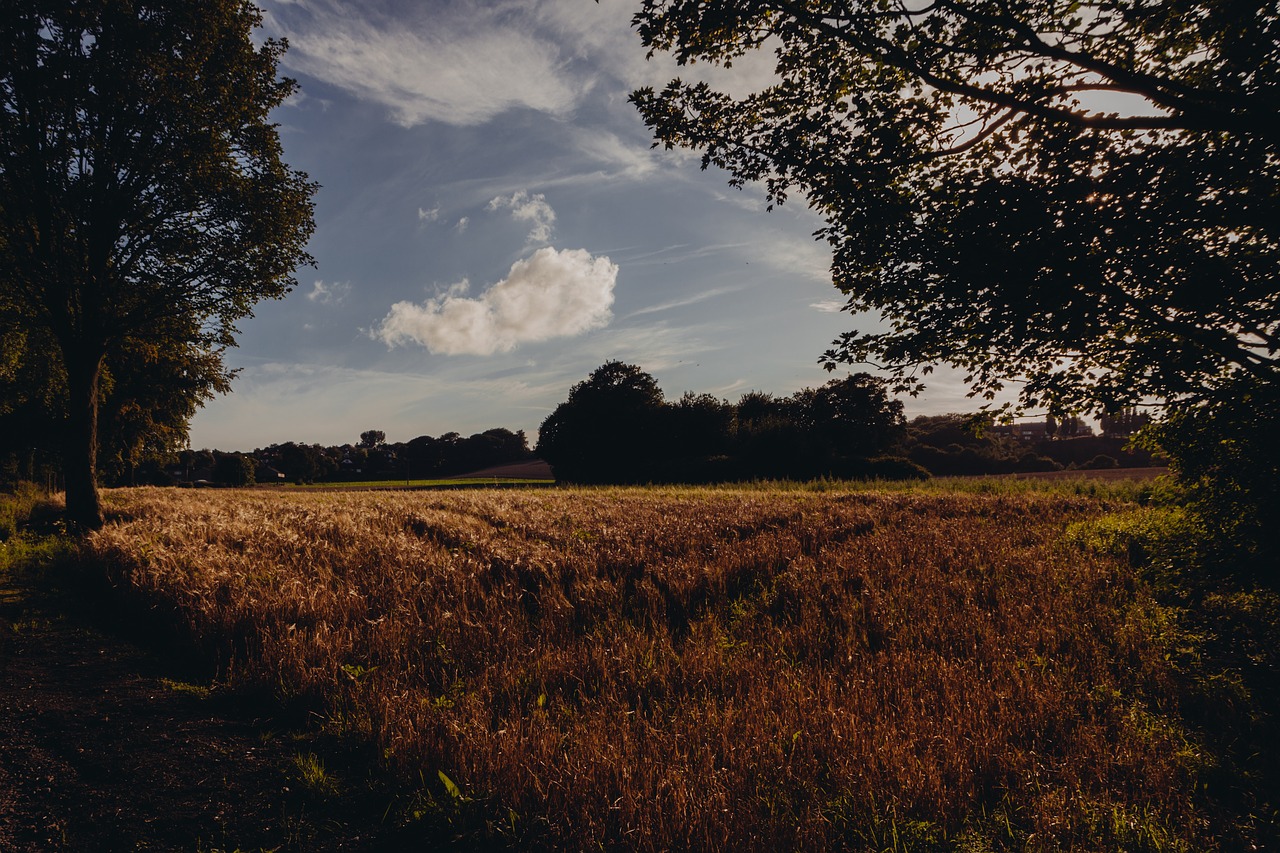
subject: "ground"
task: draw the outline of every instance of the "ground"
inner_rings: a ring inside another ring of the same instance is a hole
[[[396,847],[381,821],[389,802],[327,801],[302,778],[298,756],[309,755],[316,744],[304,736],[283,731],[269,718],[255,718],[243,698],[210,693],[184,662],[131,642],[85,610],[84,602],[7,580],[0,582],[0,846],[2,851],[269,850],[370,850]]]

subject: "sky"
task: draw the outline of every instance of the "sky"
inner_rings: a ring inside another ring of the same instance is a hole
[[[226,359],[238,372],[232,393],[207,403],[191,423],[191,446],[243,451],[280,442],[353,444],[364,430],[379,429],[393,442],[453,431],[465,435],[496,427],[524,430],[533,442],[540,422],[597,366],[617,358],[651,372],[670,400],[690,390],[735,401],[750,389],[785,395],[832,379],[816,361],[840,332],[875,328],[876,317],[850,317],[829,277],[830,250],[812,236],[822,222],[797,198],[768,212],[760,188],[733,189],[722,170],[701,171],[696,153],[658,148],[627,97],[637,86],[662,86],[673,77],[700,78],[740,95],[768,84],[768,56],[737,62],[732,69],[678,67],[666,56],[649,60],[629,24],[637,0],[500,0],[478,4],[461,0],[267,0],[262,35],[289,39],[280,72],[299,81],[300,91],[275,112],[287,163],[320,183],[310,247],[317,266],[297,270],[298,287],[284,299],[259,304]],[[903,400],[909,414],[975,410],[954,375],[942,372],[921,398]]]

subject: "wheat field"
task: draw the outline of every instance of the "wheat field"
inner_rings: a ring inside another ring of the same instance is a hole
[[[636,488],[583,490],[293,494],[252,491],[118,490],[105,495],[113,519],[89,544],[119,585],[182,625],[232,689],[269,690],[284,706],[308,708],[322,725],[375,745],[390,775],[421,791],[424,809],[404,819],[442,814],[474,838],[526,848],[659,850],[922,849],[1200,849],[1212,828],[1195,795],[1201,752],[1178,723],[1176,692],[1161,644],[1161,616],[1126,566],[1061,545],[1065,525],[1100,513],[1098,499],[1061,493],[981,494],[912,492]]]

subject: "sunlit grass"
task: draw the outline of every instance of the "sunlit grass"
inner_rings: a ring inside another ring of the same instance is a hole
[[[178,612],[233,685],[273,690],[281,702],[309,709],[335,731],[369,741],[406,785],[422,785],[426,803],[468,803],[466,831],[530,847],[660,849],[1200,849],[1209,823],[1196,797],[1203,752],[1180,724],[1171,668],[1159,643],[1161,616],[1128,567],[1112,557],[1062,544],[1063,531],[1115,502],[1150,499],[1152,485],[1056,483],[1047,490],[1002,479],[868,490],[837,483],[710,488],[621,488],[431,492],[119,491],[106,497],[117,519],[89,540],[93,551],[138,592]]]
[[[326,490],[349,489],[413,489],[444,488],[464,486],[474,487],[531,485],[544,486],[551,484],[552,480],[542,479],[491,477],[482,478],[456,478],[401,480],[393,479],[370,481],[341,481],[300,484],[280,484],[278,488],[286,490]]]

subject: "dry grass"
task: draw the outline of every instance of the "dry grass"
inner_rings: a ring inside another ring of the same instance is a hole
[[[441,804],[472,803],[469,831],[532,846],[577,849],[1199,849],[1207,843],[1207,819],[1194,799],[1200,752],[1177,724],[1172,677],[1156,640],[1161,620],[1125,567],[1057,545],[1065,524],[1098,512],[1096,500],[1065,496],[772,491],[756,488],[525,492],[272,494],[261,492],[130,490],[107,495],[119,518],[91,539],[91,547],[141,593],[176,610],[236,685],[264,687],[319,711],[332,727],[372,740],[405,782],[426,779]]]

